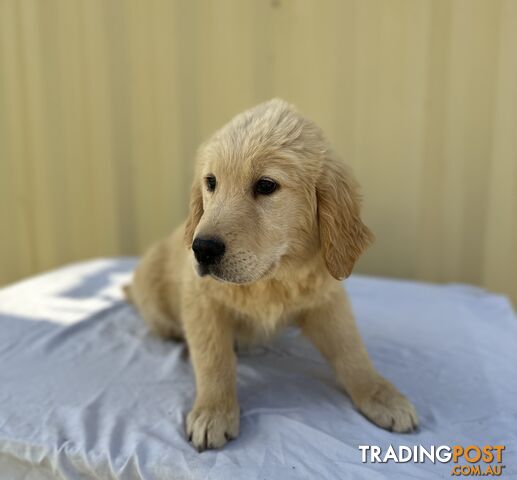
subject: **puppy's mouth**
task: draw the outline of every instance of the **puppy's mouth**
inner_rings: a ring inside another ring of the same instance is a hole
[[[214,279],[221,282],[240,285],[249,284],[256,282],[272,275],[278,264],[278,262],[272,262],[264,271],[256,272],[247,272],[229,271],[226,269],[219,263],[207,266],[202,264],[196,263],[196,270],[198,275],[202,277],[208,275]]]

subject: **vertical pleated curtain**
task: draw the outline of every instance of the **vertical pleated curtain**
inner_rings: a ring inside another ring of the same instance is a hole
[[[200,142],[237,112],[276,95],[294,103],[322,126],[344,161],[352,165],[364,191],[364,216],[378,240],[357,266],[358,272],[440,282],[468,282],[517,297],[517,2],[513,0],[205,0],[190,1],[128,0],[0,0],[0,284],[69,262],[99,256],[139,254],[156,239],[166,234],[185,216],[195,151]]]

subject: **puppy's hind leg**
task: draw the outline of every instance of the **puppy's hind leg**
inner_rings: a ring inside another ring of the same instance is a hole
[[[141,294],[135,289],[134,284],[128,284],[122,287],[126,300],[133,305],[149,327],[152,333],[163,338],[179,341],[184,339],[183,329],[179,320],[174,313],[166,311],[166,309],[160,307],[158,300],[155,295],[151,295],[145,296]]]
[[[184,333],[181,324],[178,319],[171,315],[166,314],[160,310],[156,309],[154,305],[147,305],[144,303],[138,307],[139,312],[154,334],[166,339],[170,339],[178,341],[184,340]]]
[[[179,287],[173,276],[166,270],[167,260],[167,253],[164,243],[155,246],[146,254],[136,269],[132,283],[123,287],[126,299],[135,306],[152,332],[161,337],[168,339],[182,340],[184,338],[182,325],[179,316],[179,298],[178,291]]]

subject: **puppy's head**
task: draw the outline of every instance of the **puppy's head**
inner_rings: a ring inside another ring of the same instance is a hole
[[[195,268],[200,275],[210,274],[214,278],[233,283],[250,283],[272,275],[283,263],[302,262],[311,256],[321,254],[331,275],[338,279],[349,276],[356,260],[372,239],[372,235],[360,218],[360,205],[356,183],[351,174],[333,155],[319,128],[303,117],[291,106],[280,100],[271,100],[237,116],[200,147],[194,182],[191,191],[190,210],[185,229],[185,240],[193,251]]]

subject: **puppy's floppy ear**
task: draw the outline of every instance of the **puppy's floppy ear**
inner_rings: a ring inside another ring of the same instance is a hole
[[[184,240],[188,247],[192,246],[194,232],[204,212],[201,188],[198,178],[195,178],[191,188],[189,208],[189,212],[185,226]]]
[[[339,280],[349,276],[357,259],[373,239],[373,234],[363,223],[360,217],[360,198],[358,192],[358,186],[350,171],[336,159],[328,158],[324,163],[317,185],[318,219],[319,224],[320,240],[327,269],[333,277]]]

